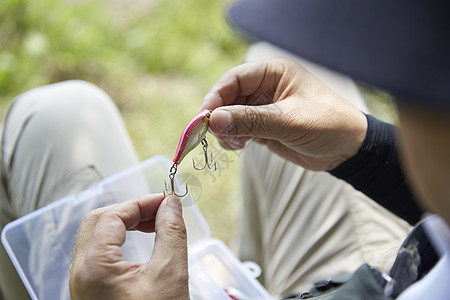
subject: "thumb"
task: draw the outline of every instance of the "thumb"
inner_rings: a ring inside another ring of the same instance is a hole
[[[217,108],[212,113],[210,121],[210,128],[213,133],[222,137],[230,136],[241,137],[263,138],[272,139],[277,138],[282,124],[283,113],[278,103],[268,105],[254,106],[236,105]]]
[[[182,217],[182,207],[181,202],[176,196],[168,196],[163,200],[158,209],[155,219],[155,233],[156,233],[154,249],[151,261],[158,264],[163,262],[169,264],[182,265],[187,264],[187,233],[183,218]]]

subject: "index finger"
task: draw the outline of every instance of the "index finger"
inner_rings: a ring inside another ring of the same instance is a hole
[[[266,62],[254,62],[240,65],[229,70],[215,83],[207,94],[206,94],[198,111],[204,110],[206,109],[213,110],[218,107],[235,104],[256,104],[254,103],[249,103],[250,96],[260,89],[264,89],[264,85],[270,84],[268,88],[273,90],[273,77],[274,73],[270,71],[270,63]]]
[[[153,194],[144,196],[117,204],[95,210],[86,215],[78,231],[75,243],[73,257],[86,255],[89,247],[97,248],[101,245],[107,245],[120,246],[124,243],[126,230],[133,228],[144,222],[154,219],[158,208],[164,197],[162,194]]]

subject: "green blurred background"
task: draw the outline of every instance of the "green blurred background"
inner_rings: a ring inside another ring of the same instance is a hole
[[[227,25],[224,14],[228,0],[6,0],[1,0],[0,8],[0,113],[5,113],[8,105],[15,96],[31,88],[68,79],[83,79],[98,85],[112,97],[121,111],[131,136],[141,160],[160,154],[170,157],[174,154],[182,130],[195,113],[203,97],[211,85],[228,69],[242,63],[247,45]],[[179,173],[187,175],[193,174],[201,184],[201,194],[195,190],[196,201],[211,227],[212,235],[229,243],[235,231],[240,202],[240,194],[238,165],[239,153],[221,150],[214,138],[209,135],[208,140],[219,163],[219,170],[214,173],[193,171],[190,161],[192,157],[202,159],[200,146],[181,165]],[[364,87],[363,92],[369,100],[369,106],[374,114],[392,120],[392,108],[387,95]]]
[[[101,87],[113,98],[121,112],[141,160],[160,154],[170,157],[174,155],[182,130],[195,113],[204,95],[215,81],[230,68],[242,62],[247,45],[235,35],[227,25],[224,14],[227,1],[223,0],[54,0],[2,0],[0,6],[0,112],[4,114],[11,100],[17,95],[31,88],[68,79],[81,79],[89,81]],[[238,155],[221,150],[213,137],[209,135],[208,140],[221,160],[220,171],[213,173],[197,172],[192,169],[190,157],[202,158],[200,147],[189,156],[181,166],[179,173],[193,173],[200,182],[202,189],[196,200],[211,227],[212,235],[229,242],[235,229],[239,202],[238,169]]]

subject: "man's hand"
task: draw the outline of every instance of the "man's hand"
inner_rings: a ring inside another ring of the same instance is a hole
[[[286,59],[275,59],[269,61],[245,64],[232,69],[222,76],[205,97],[199,110],[208,109],[215,109],[211,115],[210,128],[225,149],[242,149],[248,139],[252,139],[259,143],[267,145],[270,150],[295,163],[311,170],[331,170],[357,153],[363,143],[367,127],[367,122],[364,114],[334,92],[297,63]]]
[[[85,217],[77,234],[70,271],[70,289],[71,299],[188,299],[187,239],[180,200],[172,195],[164,199],[162,194],[144,196],[118,204],[94,210]],[[137,230],[156,233],[154,249],[150,261],[144,264],[124,261],[122,255],[121,247],[125,240],[126,230]]]

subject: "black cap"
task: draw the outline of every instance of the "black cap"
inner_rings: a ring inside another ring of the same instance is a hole
[[[427,106],[431,108],[450,110],[450,1],[443,0],[267,0],[245,0],[232,5],[227,13],[231,24],[246,34],[258,39],[270,42],[295,54],[348,75],[356,80],[371,84],[391,92],[405,101]]]

